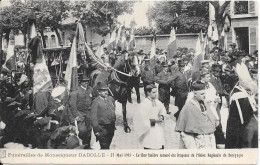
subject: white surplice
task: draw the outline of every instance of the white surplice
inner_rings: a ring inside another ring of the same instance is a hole
[[[164,124],[165,123],[161,123],[155,122],[155,126],[151,126],[150,121],[150,119],[153,119],[158,120],[161,115],[165,117],[166,111],[164,105],[157,99],[155,99],[155,106],[153,106],[153,104],[151,100],[147,98],[145,98],[139,106],[134,117],[134,127],[136,134],[137,132],[139,142],[141,143],[142,147],[153,149],[158,149],[162,148],[162,145],[165,145],[164,128],[163,130]]]

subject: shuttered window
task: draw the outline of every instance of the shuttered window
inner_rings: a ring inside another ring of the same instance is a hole
[[[51,40],[50,47],[56,47],[56,39],[55,35],[51,35]]]
[[[44,38],[46,44],[46,48],[50,47],[49,46],[49,40],[47,35],[45,35]]]
[[[249,5],[248,3],[249,8],[248,9],[248,13],[254,14],[255,12],[255,1],[248,1]]]
[[[249,30],[249,48],[250,46],[249,50],[250,48],[249,53],[252,54],[256,49],[257,51],[257,43],[258,45],[257,40],[257,28],[255,27],[250,27]]]

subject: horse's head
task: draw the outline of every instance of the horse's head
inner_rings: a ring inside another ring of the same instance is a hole
[[[137,76],[140,74],[140,70],[139,61],[137,56],[136,53],[132,52],[130,52],[129,55],[128,59],[129,57],[129,63],[131,67],[131,71],[132,75]]]

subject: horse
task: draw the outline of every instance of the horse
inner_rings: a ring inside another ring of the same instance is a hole
[[[126,133],[130,133],[131,129],[128,124],[126,116],[127,114],[126,106],[127,102],[127,98],[128,94],[127,89],[128,89],[130,80],[134,78],[138,79],[139,78],[140,70],[138,62],[138,59],[134,52],[129,52],[129,57],[127,53],[122,54],[122,56],[118,58],[112,69],[108,69],[107,71],[98,71],[96,70],[91,74],[92,84],[93,87],[97,86],[98,83],[104,82],[108,85],[109,89],[109,92],[111,96],[120,103],[122,104],[122,108],[123,120],[124,130]],[[130,76],[125,75],[125,74],[129,74]],[[126,73],[124,74],[121,73]]]

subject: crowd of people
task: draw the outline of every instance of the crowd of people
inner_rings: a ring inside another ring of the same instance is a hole
[[[122,54],[137,57],[141,68],[140,72],[133,74],[135,78],[128,82],[127,98],[129,103],[133,103],[132,96],[132,87],[136,91],[138,107],[134,120],[135,131],[144,149],[164,149],[165,139],[163,129],[163,123],[165,116],[170,115],[172,111],[169,106],[171,97],[175,100],[174,104],[178,109],[174,115],[177,123],[175,128],[180,134],[184,148],[257,148],[258,127],[257,110],[257,96],[258,52],[256,51],[251,55],[237,49],[233,43],[229,51],[224,51],[214,46],[209,55],[199,62],[201,64],[200,68],[194,68],[195,50],[180,47],[172,58],[168,58],[166,51],[157,49],[155,56],[151,58],[149,51],[146,55],[142,50],[135,52],[108,50],[104,47],[104,54],[100,57],[108,67],[114,66],[115,62]],[[35,113],[32,85],[29,77],[25,73],[17,72],[10,72],[2,67],[0,79],[0,122],[0,147],[4,147],[8,142],[21,143],[26,147],[55,149],[60,148],[67,149],[78,148],[91,149],[90,141],[93,137],[99,142],[101,149],[109,149],[114,135],[116,118],[115,111],[115,102],[107,85],[102,83],[94,87],[90,86],[90,77],[79,73],[79,84],[77,90],[69,93],[64,85],[59,85],[49,92],[48,106],[39,113]],[[227,106],[229,113],[225,135],[223,132],[220,112],[223,106]],[[140,87],[144,88],[145,98],[140,98]],[[100,70],[103,66],[96,65]],[[93,130],[95,137],[91,136]]]

